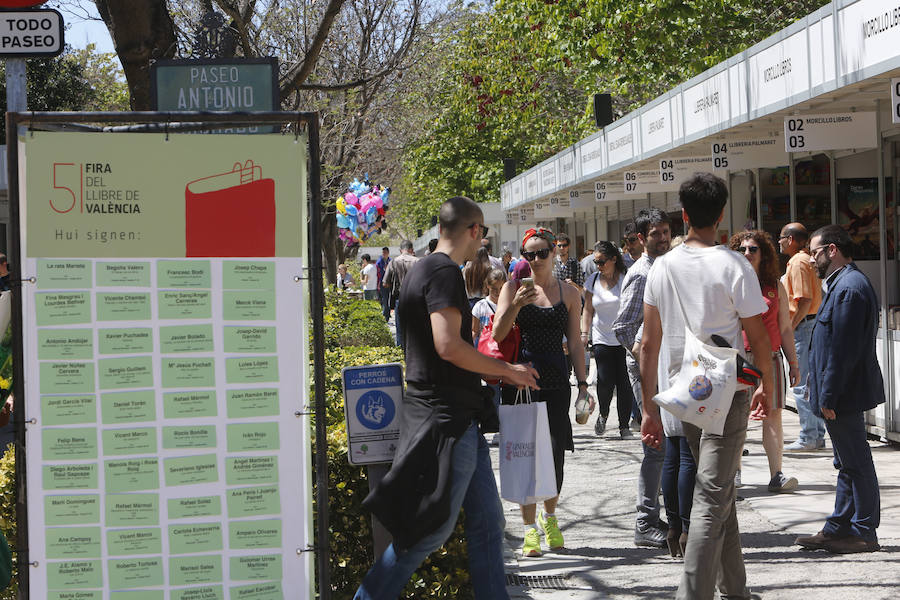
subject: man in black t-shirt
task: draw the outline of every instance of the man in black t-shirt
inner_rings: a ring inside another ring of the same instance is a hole
[[[366,575],[354,598],[359,599],[396,599],[414,571],[430,553],[442,546],[452,532],[461,508],[466,509],[466,529],[471,579],[476,599],[508,600],[502,553],[504,517],[491,465],[488,447],[477,425],[485,406],[493,411],[493,402],[481,392],[481,375],[502,378],[508,385],[536,387],[537,372],[531,366],[510,364],[481,354],[472,346],[470,310],[460,265],[473,258],[486,232],[481,209],[469,198],[455,197],[443,203],[440,210],[440,239],[434,252],[415,263],[404,280],[398,305],[404,339],[407,389],[400,412],[401,437],[391,470],[366,500],[366,504],[393,535],[394,540]]]

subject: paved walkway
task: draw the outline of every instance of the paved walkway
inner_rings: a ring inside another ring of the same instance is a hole
[[[772,495],[765,489],[769,479],[759,423],[751,421],[742,469],[743,487],[739,489],[738,515],[750,588],[766,600],[789,599],[811,600],[834,597],[844,600],[897,598],[900,594],[900,447],[871,441],[881,488],[882,515],[879,531],[882,552],[841,556],[801,550],[792,543],[796,536],[817,533],[833,506],[836,472],[833,467],[830,440],[826,451],[785,454],[784,473],[799,478],[800,488],[793,494]],[[520,556],[523,528],[517,505],[503,501],[507,522],[507,571],[525,576],[560,576],[568,590],[544,590],[518,586],[508,588],[513,599],[652,599],[673,597],[681,574],[682,561],[669,557],[667,551],[634,547],[633,540],[636,486],[641,450],[639,439],[619,440],[614,408],[605,437],[597,438],[593,432],[594,417],[583,427],[573,422],[576,452],[568,453],[562,497],[557,513],[568,549],[528,560]],[[799,429],[796,413],[785,411],[785,439],[794,440]]]

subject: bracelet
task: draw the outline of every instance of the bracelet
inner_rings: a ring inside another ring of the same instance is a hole
[[[586,381],[582,380],[581,380],[577,382],[577,386],[579,387],[583,385],[586,387],[589,387],[588,383]]]

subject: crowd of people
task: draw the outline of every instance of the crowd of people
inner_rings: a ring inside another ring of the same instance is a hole
[[[638,427],[644,452],[638,475],[634,537],[636,546],[666,548],[685,562],[677,598],[710,600],[717,591],[726,598],[750,598],[741,551],[735,503],[748,419],[760,420],[770,473],[769,492],[788,493],[799,487],[798,479],[782,472],[783,451],[816,451],[825,447],[824,432],[829,432],[838,476],[834,511],[818,534],[796,538],[802,548],[844,553],[878,551],[879,490],[862,414],[884,401],[882,378],[874,353],[878,308],[873,286],[852,261],[852,240],[841,226],[826,226],[809,235],[801,223],[787,224],[776,244],[763,230],[737,232],[726,246],[715,243],[727,200],[725,182],[710,173],[697,173],[679,188],[686,235],[672,241],[669,215],[655,208],[642,210],[625,229],[623,244],[599,240],[581,261],[572,255],[570,237],[540,227],[527,230],[515,259],[508,248],[494,258],[480,207],[465,196],[448,199],[439,209],[440,237],[424,258],[415,259],[410,242],[404,242],[403,255],[386,263],[384,276],[376,270],[377,288],[390,289],[384,315],[394,311],[399,343],[405,350],[407,388],[400,416],[401,435],[393,466],[364,502],[393,535],[393,542],[363,579],[355,598],[394,599],[423,559],[443,544],[464,507],[471,576],[476,598],[507,599],[502,554],[504,519],[484,433],[497,432],[497,405],[512,403],[523,388],[546,405],[557,495],[537,504],[521,505],[525,558],[566,547],[556,512],[563,486],[566,450],[574,451],[570,414],[573,372],[578,402],[588,398],[589,358],[596,364],[596,435],[605,435],[614,397],[620,438],[629,439]],[[735,349],[759,383],[737,377],[721,433],[710,431],[659,408],[653,397],[677,384],[688,336]],[[501,343],[511,334],[522,337],[515,356],[506,361],[478,352],[480,335]],[[781,417],[789,392],[797,406],[802,429],[800,439],[784,446]],[[780,274],[778,251],[790,257],[785,275]],[[661,519],[660,490],[666,519]]]

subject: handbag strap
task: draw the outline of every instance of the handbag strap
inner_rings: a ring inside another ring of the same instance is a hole
[[[529,387],[525,385],[525,387],[521,389],[517,389],[516,398],[515,396],[514,405],[523,404],[528,404],[532,403],[531,391]]]

